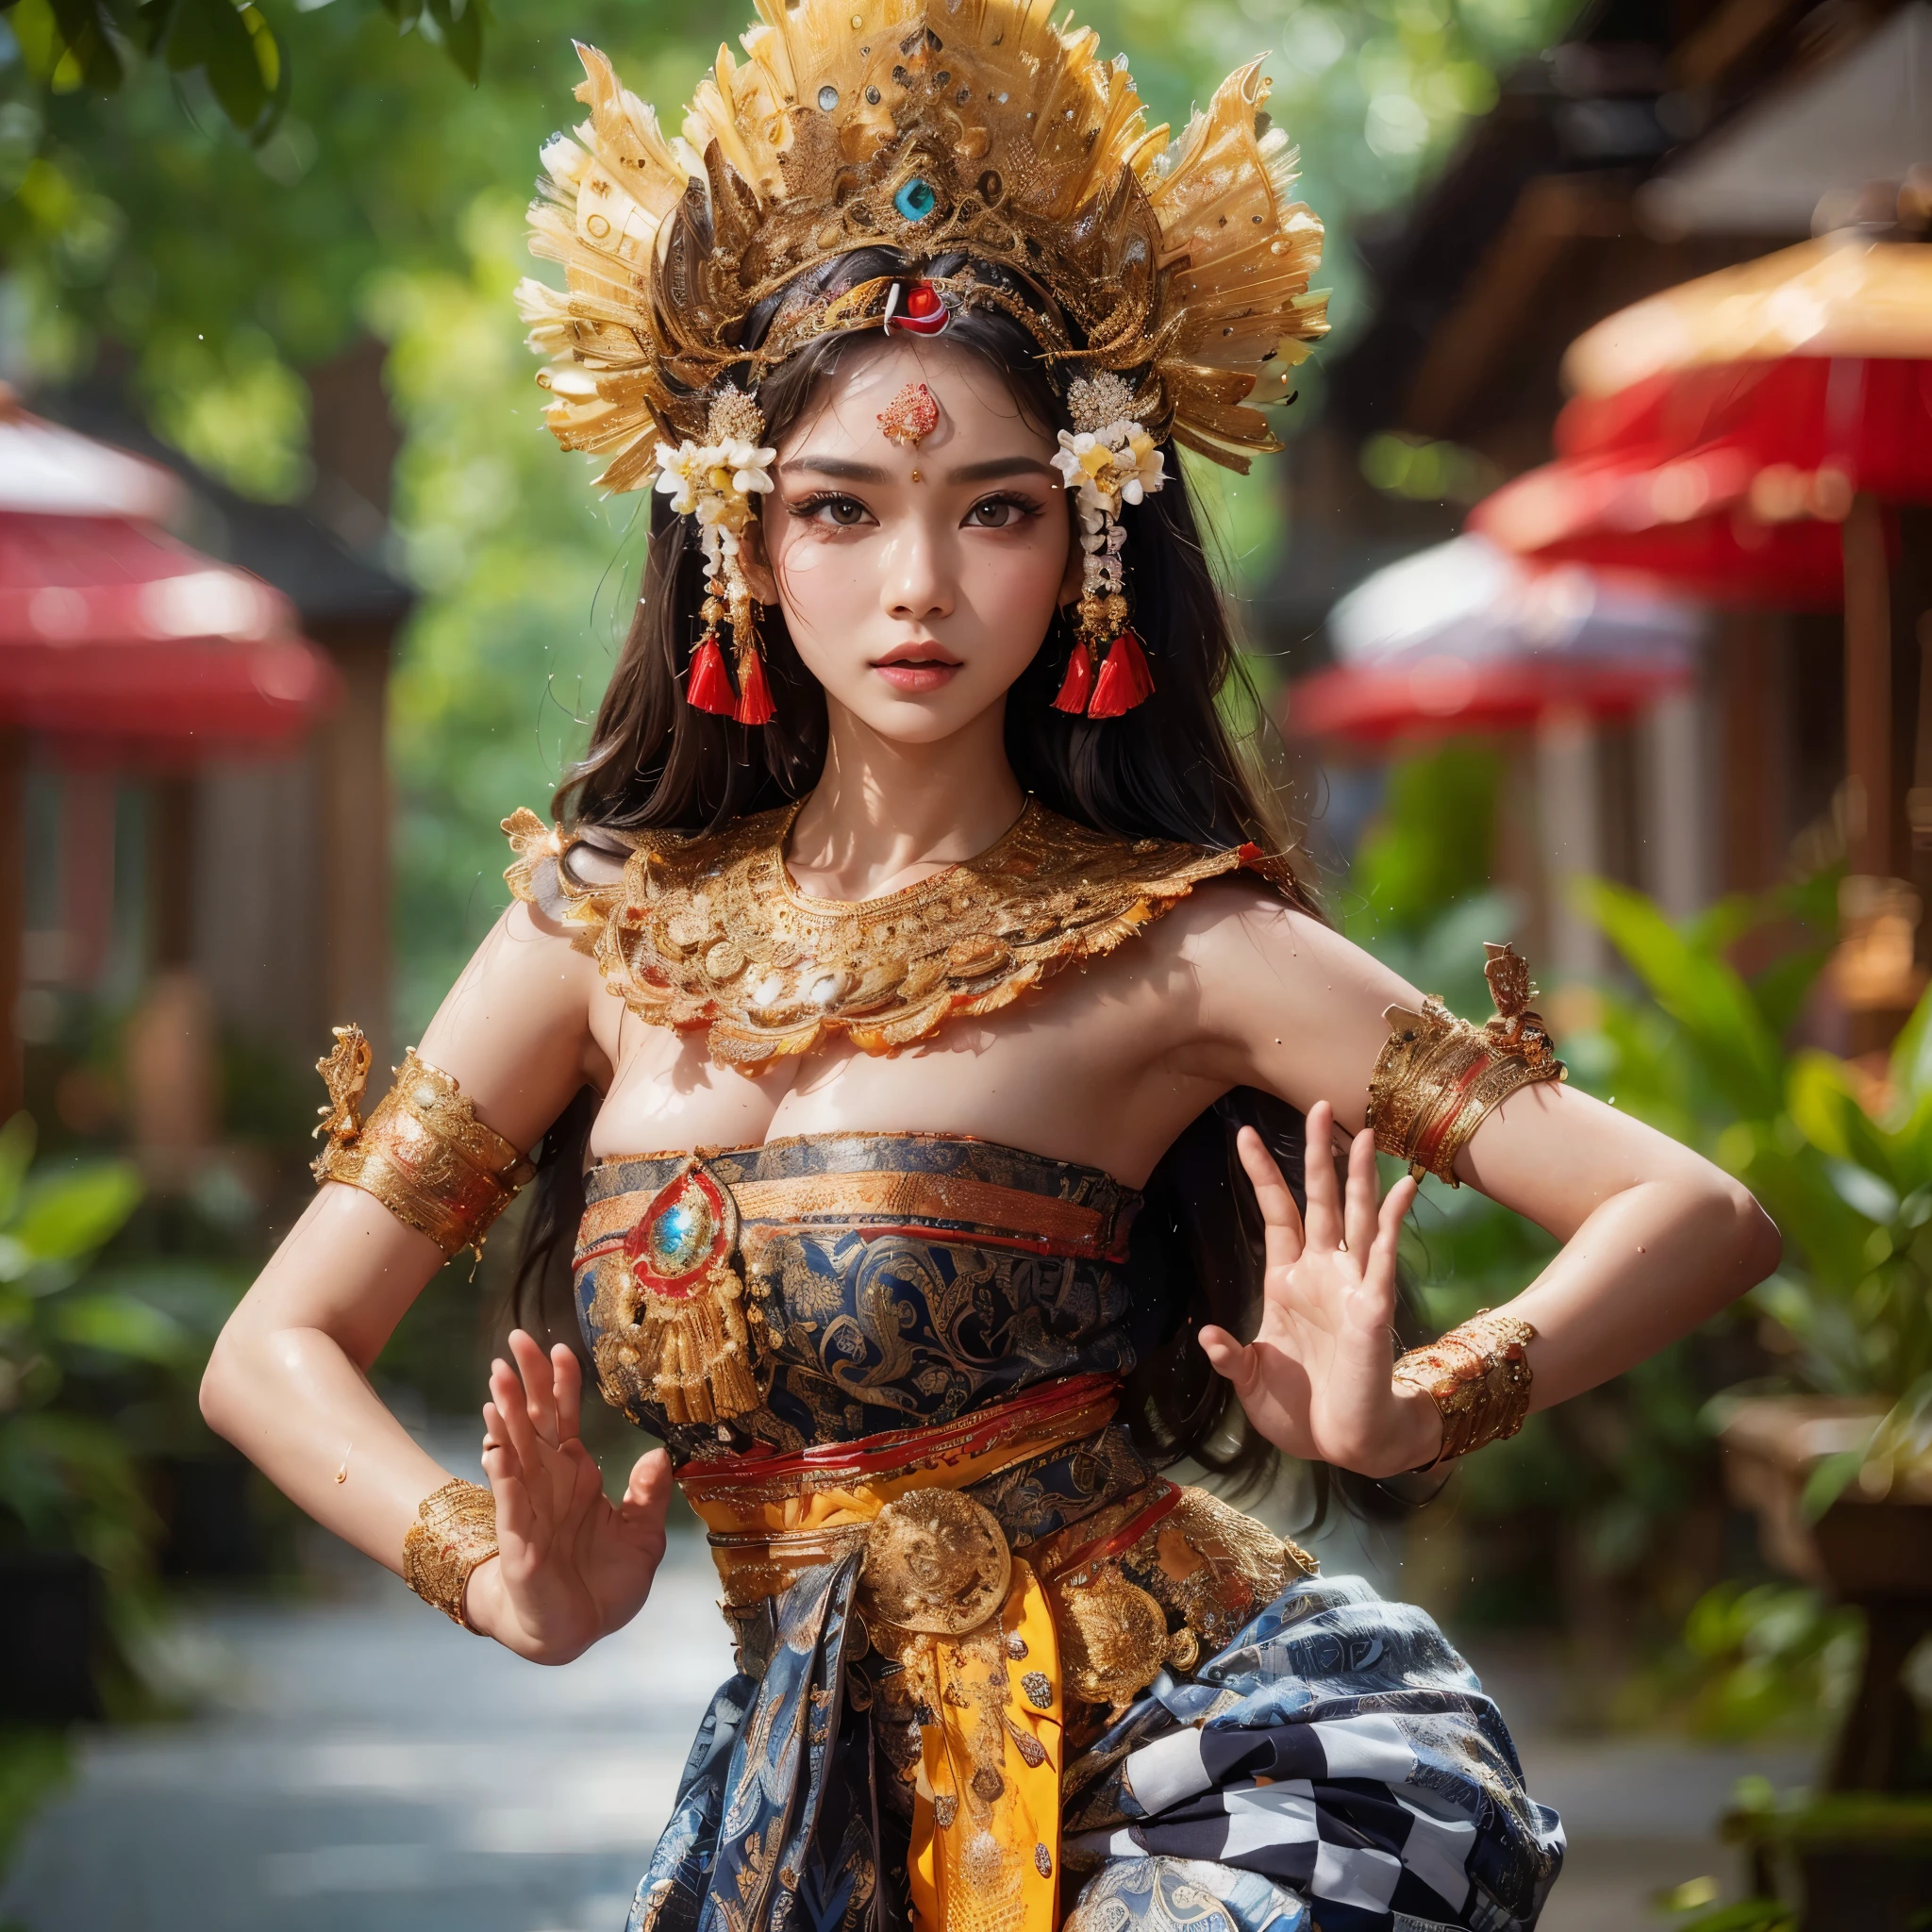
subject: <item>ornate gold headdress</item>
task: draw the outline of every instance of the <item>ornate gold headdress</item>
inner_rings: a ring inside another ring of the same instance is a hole
[[[1122,414],[1157,443],[1171,439],[1244,473],[1250,453],[1279,447],[1257,406],[1289,401],[1292,369],[1326,327],[1324,295],[1307,288],[1322,247],[1322,223],[1291,195],[1296,154],[1260,110],[1269,90],[1256,61],[1235,73],[1173,142],[1165,126],[1149,129],[1124,60],[1103,61],[1094,32],[1056,25],[1043,0],[758,0],[761,23],[742,37],[743,62],[724,46],[672,140],[597,51],[580,46],[590,120],[547,144],[532,250],[564,265],[562,291],[526,278],[518,292],[533,348],[549,358],[547,423],[564,447],[610,455],[600,485],[616,492],[646,486],[659,470],[715,477],[726,524],[750,510],[721,500],[756,491],[745,466],[714,459],[713,405],[728,384],[751,395],[769,372],[820,334],[894,326],[933,334],[957,306],[998,307],[1025,325],[1067,380],[1112,375],[1129,403]],[[838,257],[883,243],[922,263],[959,254],[1002,274],[872,279],[827,298],[783,299],[801,274]],[[778,301],[755,350],[742,345],[753,310]]]

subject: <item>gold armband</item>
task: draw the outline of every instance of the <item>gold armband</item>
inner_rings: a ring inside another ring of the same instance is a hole
[[[1406,1353],[1394,1363],[1393,1378],[1397,1386],[1419,1390],[1432,1399],[1442,1415],[1442,1446],[1431,1468],[1518,1433],[1528,1411],[1533,1379],[1525,1346],[1537,1334],[1532,1324],[1510,1316],[1483,1310],[1433,1343]]]
[[[317,1063],[331,1096],[316,1132],[329,1141],[312,1168],[318,1181],[335,1180],[370,1192],[406,1224],[425,1233],[450,1257],[467,1245],[479,1247],[486,1230],[535,1170],[512,1145],[481,1122],[455,1079],[408,1051],[393,1086],[364,1122],[358,1111],[372,1055],[359,1026],[334,1028],[337,1043],[330,1057]]]
[[[1391,1005],[1384,1013],[1392,1029],[1370,1078],[1368,1120],[1379,1150],[1407,1160],[1416,1179],[1429,1173],[1456,1187],[1455,1158],[1493,1108],[1524,1085],[1568,1078],[1541,1020],[1527,1005],[1533,991],[1526,964],[1511,946],[1488,943],[1485,971],[1497,1014],[1480,1028],[1453,1015],[1435,997],[1425,999],[1421,1013]]]
[[[417,1520],[405,1535],[402,1576],[414,1592],[467,1629],[475,1630],[465,1615],[464,1601],[468,1579],[476,1567],[498,1553],[495,1501],[491,1491],[459,1479],[453,1479],[421,1501]]]

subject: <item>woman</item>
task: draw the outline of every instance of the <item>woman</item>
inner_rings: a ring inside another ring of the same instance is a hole
[[[717,1694],[632,1914],[633,1927],[1210,1928],[1530,1927],[1561,1859],[1557,1820],[1528,1798],[1502,1720],[1432,1625],[1158,1471],[1184,1456],[1225,1469],[1280,1451],[1377,1477],[1438,1465],[1642,1358],[1769,1272],[1776,1240],[1749,1195],[1688,1152],[1562,1086],[1517,958],[1492,948],[1499,1017],[1481,1030],[1454,1020],[1323,924],[1225,737],[1213,702],[1234,661],[1171,445],[1243,465],[1322,312],[1305,291],[1320,242],[1244,69],[1173,146],[1145,131],[1125,72],[1018,1],[799,0],[719,58],[675,144],[587,50],[589,125],[548,148],[537,243],[566,265],[564,292],[525,285],[563,441],[615,453],[605,483],[663,493],[639,615],[554,830],[517,814],[511,905],[367,1122],[358,1109],[368,1049],[341,1029],[319,1196],[230,1323],[208,1373],[205,1411],[295,1500],[467,1626],[541,1662],[568,1661],[646,1604],[674,1474],[710,1530],[741,1670]],[[579,1356],[517,1330],[484,1407],[486,1491],[448,1478],[383,1410],[364,1374],[413,1295],[527,1180],[542,1141],[529,1278],[575,1233],[575,1308],[603,1394],[658,1438],[613,1507],[578,1439]],[[1415,1180],[1377,1201],[1376,1145],[1528,1214],[1566,1245],[1515,1304],[1395,1360],[1396,1238]],[[1305,1193],[1282,1177],[1306,1125]]]

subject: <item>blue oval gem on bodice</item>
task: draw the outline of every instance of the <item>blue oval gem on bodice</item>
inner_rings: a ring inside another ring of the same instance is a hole
[[[681,1275],[696,1266],[710,1246],[712,1236],[711,1217],[699,1194],[693,1189],[658,1215],[651,1225],[649,1237],[650,1262],[656,1272],[666,1276]]]
[[[933,211],[937,198],[932,186],[923,178],[915,176],[906,181],[893,196],[894,208],[908,222],[915,223],[922,221]]]

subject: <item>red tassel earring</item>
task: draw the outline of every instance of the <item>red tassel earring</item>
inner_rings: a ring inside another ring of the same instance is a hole
[[[1063,681],[1058,692],[1052,702],[1054,708],[1076,716],[1084,713],[1093,688],[1094,676],[1091,651],[1084,636],[1076,636],[1072,646]]]
[[[1124,628],[1113,642],[1094,686],[1088,710],[1089,717],[1105,718],[1119,716],[1144,701],[1155,689],[1145,654],[1134,631]]]
[[[1107,373],[1073,381],[1067,402],[1076,431],[1061,433],[1054,464],[1077,503],[1083,556],[1083,591],[1079,601],[1075,641],[1055,708],[1098,720],[1120,716],[1150,697],[1156,687],[1143,647],[1129,625],[1123,551],[1126,535],[1118,519],[1123,503],[1139,504],[1164,485],[1164,458],[1133,411],[1135,397],[1119,376]]]
[[[738,663],[740,693],[735,714],[738,723],[747,726],[762,726],[776,715],[755,634],[741,649]]]
[[[756,402],[727,382],[714,396],[708,414],[704,447],[687,440],[675,449],[665,441],[657,447],[658,491],[671,496],[675,513],[698,516],[698,537],[707,563],[707,594],[701,609],[706,629],[692,656],[686,686],[686,701],[695,708],[754,727],[770,723],[775,712],[759,655],[754,605],[741,561],[741,542],[755,515],[757,498],[773,489],[769,474],[776,451],[759,445],[766,425]],[[739,675],[736,691],[718,638],[721,625],[730,630]]]
[[[738,712],[738,694],[730,686],[730,673],[724,672],[724,653],[719,649],[719,626],[724,618],[724,601],[713,594],[706,600],[706,632],[691,655],[691,674],[684,682],[684,702],[698,711],[709,711],[714,718],[728,719]]]

